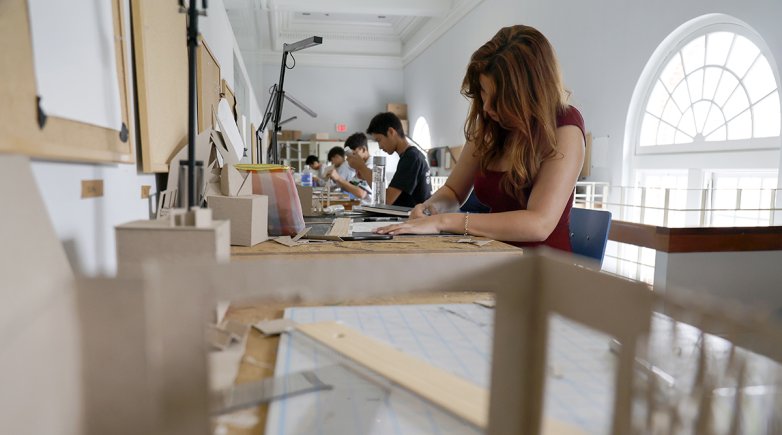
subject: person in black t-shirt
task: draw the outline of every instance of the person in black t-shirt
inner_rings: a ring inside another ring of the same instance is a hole
[[[386,191],[386,203],[392,205],[412,207],[427,200],[431,195],[431,188],[429,167],[423,154],[408,144],[401,122],[397,116],[390,112],[379,114],[372,118],[367,131],[378,143],[381,149],[389,155],[395,152],[401,157],[396,171]]]

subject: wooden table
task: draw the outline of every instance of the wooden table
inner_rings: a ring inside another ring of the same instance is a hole
[[[656,291],[675,293],[685,289],[762,307],[768,312],[782,312],[782,272],[779,267],[782,262],[782,226],[758,227],[665,227],[615,220],[611,224],[609,239],[655,250],[654,287]]]

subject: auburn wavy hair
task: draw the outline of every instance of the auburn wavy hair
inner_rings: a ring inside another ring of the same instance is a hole
[[[462,84],[461,93],[471,101],[470,111],[465,123],[464,132],[466,140],[474,143],[482,171],[486,171],[491,163],[509,155],[512,163],[511,170],[504,175],[501,183],[504,191],[513,197],[524,198],[524,190],[531,186],[543,162],[558,155],[555,137],[557,115],[566,109],[568,94],[563,86],[559,65],[552,47],[547,39],[536,29],[521,24],[500,29],[493,38],[473,53]],[[491,106],[500,121],[495,121],[485,113],[479,76],[486,75],[495,84],[495,93]]]

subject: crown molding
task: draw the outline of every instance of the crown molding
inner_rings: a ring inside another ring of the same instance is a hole
[[[455,25],[474,8],[484,0],[462,0],[452,9],[446,17],[442,18],[432,18],[419,30],[414,34],[413,39],[404,45],[402,59],[404,67],[411,62],[428,48],[433,43],[443,35]],[[420,39],[416,38],[421,34]]]
[[[384,56],[349,54],[321,53],[312,53],[298,52],[296,55],[296,64],[300,66],[310,66],[344,68],[392,69],[402,69],[403,65],[401,56]],[[262,50],[259,57],[264,65],[272,65],[279,66],[282,58],[282,51],[276,51]],[[251,53],[245,53],[252,58],[258,58]]]

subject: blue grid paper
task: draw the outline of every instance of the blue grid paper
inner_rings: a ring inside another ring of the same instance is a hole
[[[277,435],[290,434],[476,434],[481,432],[399,388],[384,388],[333,364],[337,360],[321,347],[315,346],[300,334],[285,334],[280,342],[275,370],[276,377],[302,370],[310,370],[327,366],[317,372],[324,382],[337,386],[334,390],[298,396],[275,402],[270,406],[265,433]],[[438,305],[355,306],[287,308],[284,317],[302,323],[339,320],[367,335],[386,342],[401,350],[485,388],[489,388],[493,310],[474,304]],[[549,374],[547,378],[545,411],[548,416],[576,425],[591,433],[608,433],[610,425],[610,408],[613,396],[614,356],[608,351],[608,337],[558,317],[551,317],[549,347]]]

